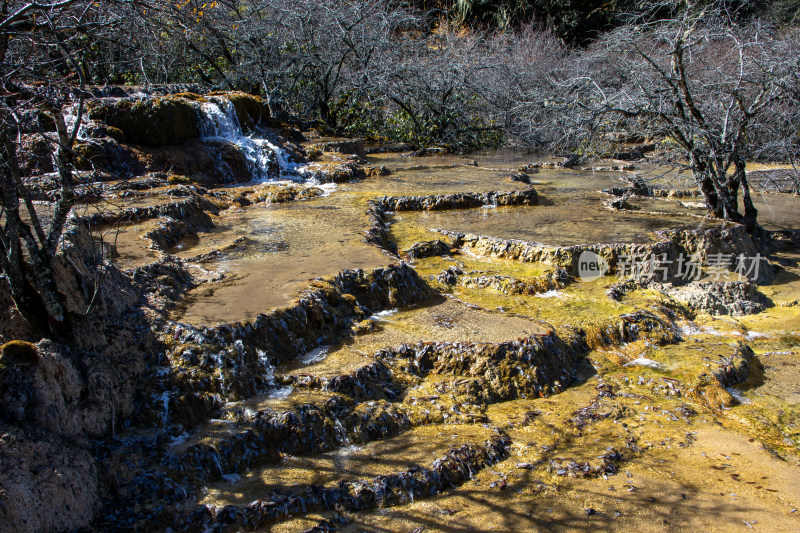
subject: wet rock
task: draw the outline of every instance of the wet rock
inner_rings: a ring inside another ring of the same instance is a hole
[[[649,185],[645,179],[637,175],[625,179],[630,185],[623,187],[614,187],[602,190],[602,192],[619,197],[633,196],[648,197],[654,196],[655,188]],[[612,170],[632,170],[632,168],[621,168],[617,167]]]
[[[415,243],[410,249],[403,252],[411,259],[416,259],[435,256],[450,255],[451,250],[450,246],[440,240],[434,240]]]
[[[349,161],[348,162],[336,164],[324,163],[315,163],[308,166],[304,169],[304,175],[310,179],[314,179],[320,183],[348,183],[363,180],[366,176],[365,171],[357,161]]]
[[[223,405],[219,397],[211,393],[197,392],[188,392],[180,394],[176,394],[169,397],[166,413],[159,413],[162,417],[167,418],[170,424],[176,424],[185,429],[193,429],[200,420],[206,420],[211,417],[213,413],[219,410]],[[172,377],[175,380],[180,379],[176,376]]]
[[[564,288],[576,279],[566,269],[559,267],[552,271],[537,277],[524,280],[517,279],[509,276],[496,275],[472,277],[463,277],[460,282],[462,286],[473,288],[490,288],[509,295],[533,295]]]
[[[368,273],[361,270],[344,271],[330,280],[315,282],[315,288],[305,291],[294,306],[260,315],[252,322],[205,329],[182,324],[176,339],[178,346],[196,346],[208,356],[198,365],[200,379],[187,381],[183,384],[191,390],[217,393],[228,399],[237,399],[251,396],[269,385],[266,367],[270,362],[290,360],[323,344],[329,343],[350,332],[353,324],[363,320],[377,311],[399,307],[427,300],[432,294],[431,290],[412,268],[404,264],[378,269]],[[180,361],[180,353],[174,352],[168,355],[176,363]]]
[[[751,379],[758,378],[763,370],[762,365],[750,347],[741,342],[735,347],[733,355],[727,356],[721,356],[714,370],[710,373],[704,373],[699,376],[694,385],[687,392],[687,396],[713,411],[726,408],[736,404],[736,399],[725,389],[745,382]]]
[[[575,168],[583,161],[584,157],[577,154],[573,154],[567,157],[561,162],[556,165],[558,167],[569,169]]]
[[[188,177],[191,181],[208,186],[246,182],[252,180],[254,176],[245,156],[237,145],[225,139],[219,138],[208,138],[206,139],[190,139],[178,146],[157,146],[148,148],[128,147],[131,156],[136,162],[136,166],[143,172],[165,172]],[[273,179],[280,175],[280,164],[272,151],[263,153],[267,175]]]
[[[191,215],[182,220],[177,220],[166,216],[160,223],[158,227],[145,233],[143,237],[151,241],[151,248],[164,251],[174,246],[187,236],[194,235],[199,231],[211,229],[214,225],[209,215],[203,211],[193,211]]]
[[[522,191],[501,192],[497,191],[482,193],[461,193],[441,195],[419,196],[385,197],[373,201],[377,207],[384,212],[399,211],[434,210],[459,209],[477,207],[488,205],[504,206],[509,205],[538,205],[538,195],[535,189],[530,187]]]
[[[610,209],[615,210],[631,210],[635,207],[629,203],[626,195],[621,197],[616,198],[603,202],[604,206]]]
[[[376,326],[376,322],[370,319],[366,319],[353,325],[352,330],[354,335],[361,335],[375,330]]]
[[[661,345],[677,343],[681,338],[675,324],[677,317],[673,311],[667,307],[659,305],[647,310],[641,309],[631,313],[620,315],[619,319],[610,321],[604,324],[580,327],[576,330],[589,346],[595,349],[608,346],[616,346],[643,338],[647,338],[651,342]]]
[[[548,466],[548,471],[558,476],[565,476],[584,479],[616,474],[618,470],[618,466],[623,460],[623,454],[612,448],[598,457],[600,463],[593,465],[588,462],[578,462],[559,459],[550,459]],[[598,513],[593,509],[587,509],[586,512],[590,515]]]
[[[692,257],[701,264],[709,265],[709,258],[724,259],[731,271],[735,268],[740,257],[750,258],[752,270],[758,274],[755,283],[768,283],[774,276],[774,270],[767,260],[759,255],[759,248],[742,225],[725,229],[693,230],[662,230],[655,232],[661,239],[655,243],[635,244],[592,244],[565,246],[549,245],[440,230],[442,234],[450,238],[453,246],[478,257],[502,258],[534,263],[543,263],[561,266],[574,273],[578,273],[578,259],[583,252],[590,251],[601,257],[611,267],[609,272],[624,276],[630,273],[620,271],[625,258],[643,258],[656,257],[665,261],[666,270],[642,271],[638,276],[655,281],[681,281],[678,269],[679,257],[683,255],[684,261]]]
[[[364,147],[364,141],[361,139],[346,139],[348,140],[326,142],[313,144],[308,147],[309,150],[318,150],[322,152],[329,152],[355,155],[361,158],[366,158],[366,153]]]
[[[687,396],[697,402],[708,410],[717,411],[733,406],[736,402],[733,396],[710,374],[704,373],[699,376],[694,386],[687,391]]]
[[[526,173],[520,171],[510,176],[509,179],[514,182],[518,182],[526,184],[531,184],[530,176]]]
[[[390,237],[388,232],[389,224],[384,210],[377,202],[370,200],[368,204],[367,216],[370,222],[370,228],[366,231],[364,242],[374,245],[390,255],[397,257],[397,247]]]
[[[669,189],[651,188],[651,195],[654,197],[675,199],[682,198],[696,198],[701,196],[700,191],[695,189]]]
[[[357,401],[382,400],[396,400],[401,394],[403,387],[395,378],[391,371],[380,361],[373,361],[348,374],[345,374],[331,378],[321,378],[311,375],[304,374],[284,376],[279,378],[282,385],[291,385],[303,389],[310,389],[323,390],[344,395]]]
[[[623,165],[594,166],[588,167],[581,167],[580,170],[583,170],[597,172],[610,172],[631,171],[635,170],[635,166],[631,164]]]
[[[454,266],[447,269],[439,274],[435,276],[435,280],[443,284],[448,285],[455,285],[458,281],[458,277],[465,273],[459,268]]]
[[[169,174],[157,172],[156,173],[148,174],[137,178],[133,178],[119,182],[108,187],[108,191],[146,191],[155,188],[165,186],[168,182]]]
[[[777,231],[771,232],[770,236],[774,247],[779,250],[791,250],[800,247],[800,230],[783,230],[781,231]]]
[[[21,136],[21,144],[18,153],[18,160],[21,175],[25,176],[40,175],[51,172],[55,170],[52,157],[54,139],[49,137],[36,134],[26,134]]]
[[[105,143],[100,140],[91,139],[86,141],[77,141],[72,149],[75,154],[75,167],[80,170],[104,169],[110,167],[109,161],[106,155]]]
[[[713,315],[728,315],[739,316],[757,313],[765,309],[768,304],[768,300],[757,288],[753,283],[738,281],[695,281],[684,286],[661,289],[664,293],[695,310],[706,312]]]
[[[718,368],[714,373],[715,378],[725,387],[730,387],[744,382],[751,378],[753,373],[761,371],[762,367],[760,362],[751,348],[747,345],[740,342],[737,345],[733,354],[728,357],[723,357],[718,364]]]
[[[287,203],[293,201],[313,198],[321,196],[325,193],[323,190],[317,187],[290,185],[262,185],[244,195],[252,203]]]
[[[411,157],[422,157],[432,155],[438,155],[447,153],[448,150],[446,148],[438,147],[423,147],[404,155]]]
[[[303,533],[329,533],[337,531],[337,524],[334,522],[326,519],[322,519],[318,524],[311,528],[303,531]]]
[[[413,150],[413,146],[407,143],[385,143],[378,146],[372,147],[366,150],[366,154],[385,153],[393,153],[408,152]]]
[[[397,383],[389,369],[381,361],[376,361],[362,367],[350,374],[335,377],[328,380],[324,387],[328,391],[344,394],[358,401],[381,399],[395,400],[399,397],[402,387]]]
[[[239,124],[244,133],[252,132],[259,123],[270,116],[269,108],[261,97],[242,92],[211,92],[207,96],[220,96],[228,100],[233,104]]]
[[[367,442],[379,437],[371,428],[377,423],[383,432],[383,436],[392,435],[409,426],[408,419],[394,411],[389,415],[383,402],[362,413],[356,413],[354,401],[340,396],[333,396],[322,405],[306,404],[284,412],[269,410],[250,412],[242,410],[231,414],[237,425],[222,435],[209,439],[198,439],[197,443],[188,445],[180,454],[170,456],[164,467],[164,475],[187,477],[196,486],[220,478],[224,475],[241,472],[258,465],[281,461],[280,453],[295,455],[302,454],[320,453],[349,443],[351,439],[357,442]]]
[[[611,300],[619,301],[627,294],[641,288],[648,286],[648,284],[634,279],[630,279],[613,284],[606,292],[606,294]]]
[[[655,144],[651,143],[645,143],[626,150],[618,151],[613,154],[613,158],[624,161],[639,161],[645,158],[647,153],[654,151],[656,149]]]
[[[144,220],[161,217],[168,217],[176,220],[195,219],[202,225],[209,215],[205,213],[219,214],[219,207],[204,196],[193,194],[184,200],[150,206],[132,207],[113,212],[100,212],[80,218],[91,226],[109,225],[128,222],[138,222]]]
[[[321,510],[356,511],[379,507],[385,508],[403,504],[422,497],[435,495],[449,488],[459,486],[471,478],[473,474],[508,457],[511,441],[506,435],[499,435],[481,445],[465,445],[451,449],[429,468],[415,468],[394,474],[379,476],[370,480],[346,481],[324,487],[314,486],[289,494],[273,494],[267,499],[258,500],[245,507],[228,506],[221,509],[210,506],[205,506],[184,514],[180,519],[180,528],[189,531],[224,531],[262,526],[290,516]]]
[[[134,269],[131,273],[131,278],[136,286],[141,290],[145,297],[153,308],[165,311],[173,307],[182,297],[187,292],[200,284],[186,268],[183,262],[173,256],[165,256],[154,263]]]
[[[381,177],[390,175],[393,171],[384,165],[377,167],[365,167],[364,170],[367,177]]]
[[[126,143],[125,133],[117,127],[94,123],[89,123],[84,127],[84,131],[87,137],[98,139],[101,138],[108,137],[119,143]]]
[[[472,389],[486,395],[484,403],[520,398],[531,398],[547,395],[560,390],[572,380],[578,353],[554,334],[495,344],[451,343],[422,343],[415,345],[403,345],[397,348],[383,350],[375,356],[381,359],[398,361],[398,367],[406,372],[423,377],[430,374],[461,376],[482,379],[479,389]],[[470,385],[460,394],[472,395]],[[408,360],[407,364],[401,364],[403,360]]]
[[[746,259],[746,277],[752,282],[759,284],[769,283],[775,276],[775,271],[766,258],[762,256],[762,243],[755,242],[743,226],[733,226],[726,229],[716,230],[666,230],[657,232],[661,237],[672,242],[674,246],[687,257],[696,256],[707,266],[710,258],[723,260],[730,270],[735,269],[741,256]]]

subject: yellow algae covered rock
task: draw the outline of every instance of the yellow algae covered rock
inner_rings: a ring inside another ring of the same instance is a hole
[[[39,359],[36,346],[28,342],[20,340],[13,340],[0,346],[0,364],[7,366],[13,364],[37,364]]]
[[[735,404],[735,399],[728,391],[724,389],[716,378],[712,375],[705,373],[699,376],[696,386],[692,388],[687,392],[687,396],[710,410],[715,411],[730,407]]]

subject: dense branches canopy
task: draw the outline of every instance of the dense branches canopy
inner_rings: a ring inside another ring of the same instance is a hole
[[[751,200],[745,171],[746,163],[768,139],[782,129],[774,114],[777,103],[793,98],[788,88],[794,84],[797,70],[796,41],[760,24],[738,25],[718,6],[691,6],[676,20],[623,27],[605,35],[576,60],[574,74],[565,80],[573,114],[587,116],[585,124],[594,135],[602,134],[610,128],[636,132],[649,139],[661,139],[679,149],[703,193],[709,212],[715,216],[746,224],[751,231],[755,228],[757,212]],[[741,191],[744,210],[740,214],[739,195]],[[782,131],[791,137],[794,131]]]
[[[82,115],[86,82],[96,72],[106,72],[112,60],[101,52],[104,44],[113,43],[129,6],[107,1],[60,0],[55,2],[4,2],[0,28],[0,210],[2,226],[0,233],[0,266],[21,316],[39,333],[59,335],[68,329],[68,322],[61,296],[56,289],[53,277],[53,259],[68,216],[74,204],[73,148],[80,126],[80,119],[69,120],[65,117],[64,106],[73,105],[75,118]],[[55,202],[45,210],[36,210],[33,200],[33,188],[20,169],[18,154],[23,148],[22,134],[38,134],[51,150],[59,190]]]

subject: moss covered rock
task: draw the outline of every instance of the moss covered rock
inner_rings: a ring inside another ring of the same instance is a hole
[[[123,134],[126,142],[146,146],[174,145],[199,136],[197,113],[193,102],[197,99],[174,95],[166,97],[160,97],[138,101],[120,100],[110,103],[103,103],[93,106],[89,111],[89,118],[103,122],[107,126],[118,129]]]
[[[21,364],[37,364],[39,359],[36,346],[28,342],[20,340],[13,340],[0,346],[0,364],[7,366]]]
[[[72,148],[75,154],[74,165],[79,170],[91,170],[96,167],[105,168],[108,164],[105,152],[102,146],[94,142],[79,142]]]

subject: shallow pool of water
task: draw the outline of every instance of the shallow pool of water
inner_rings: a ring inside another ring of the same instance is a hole
[[[368,224],[363,204],[351,195],[344,193],[321,198],[280,205],[257,205],[225,212],[216,220],[217,228],[184,240],[173,251],[180,257],[186,259],[205,254],[217,254],[201,260],[205,268],[226,272],[226,278],[221,281],[203,285],[189,292],[181,309],[176,315],[179,320],[197,324],[210,325],[250,319],[275,307],[286,306],[315,278],[332,276],[343,270],[358,268],[368,270],[388,265],[392,260],[375,247],[363,243],[363,233]]]

